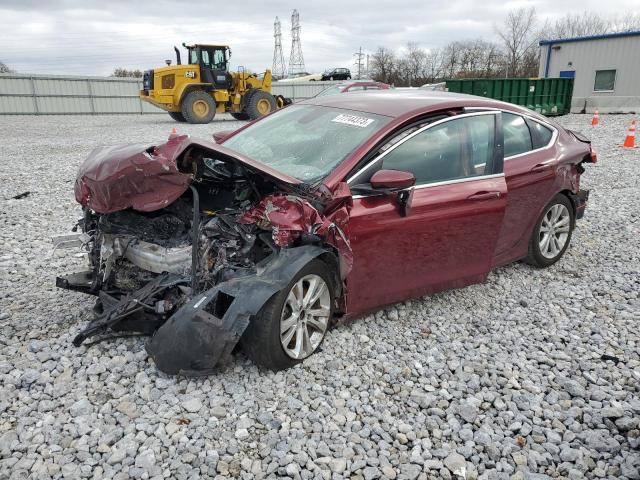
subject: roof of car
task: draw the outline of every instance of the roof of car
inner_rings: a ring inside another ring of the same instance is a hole
[[[314,97],[298,103],[340,108],[394,117],[398,117],[418,110],[426,112],[450,108],[471,107],[503,108],[517,112],[532,113],[528,110],[515,105],[487,98],[463,94],[415,89],[411,90],[392,90],[377,90],[362,92],[358,92],[348,95],[341,95]]]

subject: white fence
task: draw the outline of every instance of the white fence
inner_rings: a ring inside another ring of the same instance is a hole
[[[126,79],[107,77],[82,77],[47,75],[0,74],[0,114],[32,114],[36,115],[53,114],[77,114],[164,113],[163,111],[139,99],[138,92],[142,87],[140,79]],[[314,82],[282,83],[274,82],[272,88],[273,95],[282,95],[295,101],[311,97],[336,82]]]

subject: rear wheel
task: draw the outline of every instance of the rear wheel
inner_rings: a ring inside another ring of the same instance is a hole
[[[204,124],[208,123],[214,118],[216,110],[216,105],[211,95],[203,91],[192,91],[187,94],[184,99],[182,104],[181,111],[182,115],[188,123],[195,124]]]
[[[558,193],[545,208],[534,229],[529,245],[529,251],[526,262],[541,268],[547,267],[557,262],[563,255],[569,246],[575,224],[575,217],[573,207],[569,199],[564,195]]]
[[[246,113],[251,120],[257,119],[270,113],[277,109],[277,105],[275,97],[269,93],[262,90],[255,90],[247,100],[245,110]]]
[[[324,339],[333,313],[334,296],[329,269],[321,260],[314,260],[305,266],[294,278],[287,287],[272,297],[250,323],[241,340],[243,350],[256,364],[274,370],[286,369],[300,362],[318,350]]]
[[[186,120],[182,114],[181,112],[168,112],[169,116],[174,120],[178,122],[186,122]]]

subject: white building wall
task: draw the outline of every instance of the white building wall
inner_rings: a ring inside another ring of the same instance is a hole
[[[590,114],[597,109],[603,113],[625,112],[624,113],[640,112],[640,33],[636,35],[577,41],[559,41],[550,45],[540,45],[541,50],[539,72],[539,77],[559,77],[561,71],[575,71],[572,105],[572,112],[585,111]],[[615,91],[609,92],[594,91],[595,74],[597,70],[616,70]]]

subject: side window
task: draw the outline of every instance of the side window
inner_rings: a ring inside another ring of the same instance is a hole
[[[451,120],[434,126],[407,140],[383,157],[381,168],[408,171],[415,175],[417,184],[424,184],[470,177],[492,173],[493,163],[495,115],[480,115]]]
[[[365,88],[364,86],[360,86],[356,85],[348,89],[348,92],[360,91],[365,90]]]
[[[552,138],[553,134],[552,130],[548,128],[540,123],[532,120],[526,120],[532,134],[533,144],[533,149],[541,148],[547,146],[550,142]]]
[[[519,115],[503,112],[502,115],[503,121],[504,143],[504,156],[507,157],[527,152],[533,149],[531,134],[527,125],[523,117]]]
[[[201,51],[202,63],[205,65],[209,66],[210,64],[209,51],[207,50],[203,50]]]

